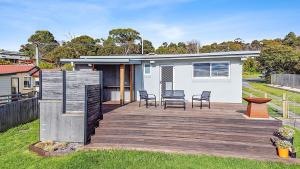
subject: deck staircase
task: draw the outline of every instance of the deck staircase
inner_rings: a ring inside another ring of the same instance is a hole
[[[275,130],[282,125],[280,120],[254,120],[246,119],[240,111],[245,108],[240,105],[226,104],[212,105],[212,109],[203,108],[201,111],[198,107],[193,109],[189,108],[185,111],[182,109],[171,109],[164,110],[160,108],[151,107],[147,109],[138,107],[135,103],[133,103],[114,110],[104,115],[104,119],[95,131],[95,135],[91,139],[91,143],[86,147],[91,148],[118,148],[157,151],[170,152],[177,152],[203,154],[217,155],[235,157],[258,159],[266,159],[268,160],[277,159],[276,150],[269,140]]]

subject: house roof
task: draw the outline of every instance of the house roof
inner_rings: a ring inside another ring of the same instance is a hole
[[[188,59],[209,58],[239,58],[254,57],[259,56],[260,52],[261,51],[232,51],[230,52],[216,52],[210,53],[188,54],[175,54],[153,55],[129,55],[123,56],[125,55],[119,56],[81,56],[80,59],[61,59],[60,61],[63,63],[71,63],[69,62],[78,63],[90,63],[88,64],[97,63],[123,63],[136,64],[140,64],[142,60],[169,60]]]
[[[38,77],[38,71],[33,71],[35,69],[40,69],[34,65],[0,65],[0,75],[11,74],[21,73],[25,73],[29,72],[28,73],[32,71],[32,75],[35,76],[37,75]]]
[[[12,51],[8,51],[5,50],[1,51],[0,52],[0,58],[3,59],[9,59],[24,60],[30,60],[30,57],[26,56],[23,52]]]

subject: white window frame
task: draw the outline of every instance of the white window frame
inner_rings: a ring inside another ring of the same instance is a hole
[[[192,65],[192,78],[195,79],[230,79],[231,73],[230,74],[231,70],[231,65],[230,61],[203,61],[201,62],[193,62]],[[195,77],[194,74],[194,64],[198,64],[199,63],[209,63],[210,65],[210,73],[209,77]],[[212,64],[214,63],[227,63],[228,65],[228,76],[212,76]]]
[[[144,63],[143,68],[144,72],[143,70],[145,76],[150,76],[151,74],[151,64],[149,63]],[[146,68],[145,70],[146,65],[149,65],[149,73],[146,73]]]
[[[32,77],[30,76],[24,76],[23,81],[23,86],[25,89],[29,89],[32,88]],[[25,83],[24,85],[25,81],[26,78],[29,78],[30,79],[29,83],[30,83],[29,87],[25,87]]]

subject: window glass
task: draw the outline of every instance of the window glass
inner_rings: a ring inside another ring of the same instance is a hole
[[[150,75],[150,64],[144,64],[144,74],[146,75]]]
[[[210,77],[210,63],[195,63],[193,66],[193,72],[194,70],[193,75],[195,77]]]
[[[228,77],[229,75],[229,63],[212,63],[211,66],[212,67],[211,70],[212,71],[211,76],[214,77]]]
[[[31,77],[24,77],[24,88],[31,88]]]

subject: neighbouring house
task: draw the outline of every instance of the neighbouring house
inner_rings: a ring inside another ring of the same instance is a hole
[[[61,59],[61,63],[70,63],[74,66],[74,70],[82,70],[86,69],[99,70],[103,71],[103,77],[104,101],[113,100],[120,100],[121,105],[126,101],[133,101],[139,99],[138,90],[146,90],[150,93],[155,94],[160,101],[161,94],[166,90],[176,89],[185,91],[185,96],[186,100],[191,101],[192,95],[197,94],[205,90],[211,91],[211,102],[242,103],[242,66],[243,58],[250,57],[255,57],[259,55],[261,51],[234,51],[232,52],[219,52],[211,53],[189,54],[155,55],[139,55],[117,56],[81,56],[80,59]]]
[[[14,51],[10,51],[5,50],[1,51],[0,52],[0,59],[7,61],[9,61],[13,63],[32,63],[34,62],[30,59],[31,58],[27,56],[22,52]]]
[[[39,68],[33,65],[0,65],[0,95],[9,95],[21,93],[28,93],[33,91],[37,91],[38,93],[39,79]]]

